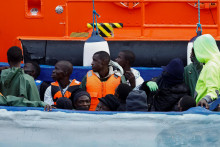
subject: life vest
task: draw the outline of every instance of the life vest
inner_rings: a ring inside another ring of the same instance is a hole
[[[57,81],[52,83],[51,84],[51,93],[53,98],[54,104],[55,106],[56,104],[56,102],[58,98],[63,97],[70,98],[72,93],[73,92],[77,89],[78,89],[80,84],[82,83],[74,79],[70,84],[64,95],[62,95],[59,85],[59,83]]]
[[[87,74],[86,89],[89,94],[90,94],[91,98],[91,103],[89,111],[95,111],[96,107],[99,102],[98,98],[100,98],[104,97],[108,94],[114,94],[115,92],[115,90],[120,83],[121,81],[121,77],[113,74],[113,75],[110,76],[107,81],[103,81],[103,83],[91,69]]]

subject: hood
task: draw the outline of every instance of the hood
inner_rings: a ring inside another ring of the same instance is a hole
[[[3,83],[5,87],[9,87],[12,81],[13,81],[17,74],[21,73],[25,73],[23,71],[23,69],[19,68],[11,67],[13,68],[6,69],[1,72],[1,79],[2,85]]]
[[[126,110],[129,111],[146,111],[148,110],[147,101],[147,96],[145,92],[146,91],[138,90],[134,90],[130,92],[126,100]]]
[[[124,74],[124,70],[123,69],[117,62],[110,60],[109,65],[110,66],[114,67],[113,68],[114,73],[118,76],[122,76]]]
[[[216,43],[215,39],[209,34],[204,34],[206,35],[203,35],[197,38],[194,43],[194,50],[197,60],[201,63],[206,63],[211,59],[215,58],[216,55],[219,54],[219,50]]]

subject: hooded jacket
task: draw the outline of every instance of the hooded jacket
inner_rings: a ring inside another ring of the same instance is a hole
[[[170,111],[174,110],[175,107],[180,99],[184,96],[189,94],[189,90],[188,88],[183,81],[183,77],[184,67],[182,60],[178,58],[174,58],[176,59],[171,60],[167,66],[161,68],[165,69],[163,71],[163,72],[159,78],[153,78],[155,79],[158,86],[158,90],[155,92],[151,92],[146,84],[149,81],[144,82],[142,85],[141,89],[142,89],[147,92],[148,98],[148,105],[149,111]]]
[[[194,97],[195,89],[197,81],[199,77],[199,75],[202,69],[203,65],[197,61],[196,57],[193,57],[193,62],[185,67],[184,70],[184,78],[185,84],[189,87],[190,91],[190,95],[193,97]]]
[[[14,67],[12,68],[6,69],[1,72],[0,85],[1,91],[4,96],[12,95],[18,97],[23,97],[31,101],[40,101],[39,93],[34,80],[33,77],[30,76],[24,73],[23,69]]]
[[[147,96],[145,92],[146,91],[140,90],[134,90],[130,92],[126,100],[126,110],[129,111],[146,111],[148,110],[147,101]]]
[[[196,103],[197,103],[202,99],[204,98],[207,102],[210,102],[218,97],[219,93],[220,85],[220,53],[215,40],[211,35],[207,34],[206,34],[197,38],[194,43],[194,49],[195,55],[198,61],[205,64],[200,74],[198,81],[197,80],[196,91],[197,95],[195,95],[196,99]]]

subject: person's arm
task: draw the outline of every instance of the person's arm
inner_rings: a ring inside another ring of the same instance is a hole
[[[85,92],[86,90],[86,85],[87,77],[85,75],[84,78],[83,78],[81,83],[79,87],[80,88],[84,90]]]
[[[132,88],[135,88],[136,86],[135,78],[134,74],[130,71],[126,71],[124,74],[125,77],[129,82]]]
[[[220,80],[219,77],[219,69],[214,66],[212,66],[208,68],[205,76],[206,85],[205,85],[207,89],[207,93],[205,97],[204,97],[199,101],[197,105],[201,106],[205,106],[207,108],[209,107],[208,104],[209,103],[218,98],[219,90],[218,84]]]
[[[50,86],[46,89],[44,97],[44,102],[50,105],[54,105],[54,103],[51,93],[51,86]]]

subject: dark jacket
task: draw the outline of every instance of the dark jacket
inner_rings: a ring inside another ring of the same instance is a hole
[[[185,95],[189,95],[189,89],[185,84],[183,81],[184,66],[180,58],[176,58],[172,60],[171,60],[167,66],[161,68],[165,69],[163,71],[163,72],[160,77],[155,79],[155,83],[156,82],[158,86],[158,90],[155,92],[151,92],[146,84],[149,81],[144,82],[141,87],[140,89],[144,90],[146,93],[148,97],[148,111],[173,111],[175,106],[181,98]]]
[[[150,92],[149,88],[146,86],[146,82],[144,82],[141,87],[141,89],[145,91],[147,93],[148,97],[148,111],[175,111],[175,108],[179,100],[185,95],[189,95],[189,89],[186,85],[185,83],[181,83],[170,87],[160,89],[156,92]]]

